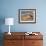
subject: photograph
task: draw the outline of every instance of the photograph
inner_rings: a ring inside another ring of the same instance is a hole
[[[36,9],[19,9],[19,23],[36,23]]]

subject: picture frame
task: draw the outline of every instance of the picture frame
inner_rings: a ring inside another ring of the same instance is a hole
[[[36,23],[36,9],[19,9],[19,14],[18,15],[19,19],[19,23]]]

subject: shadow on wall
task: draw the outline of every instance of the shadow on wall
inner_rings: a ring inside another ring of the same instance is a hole
[[[3,35],[2,30],[2,26],[5,22],[5,17],[4,16],[0,16],[0,46],[3,46]]]
[[[5,17],[4,16],[0,16],[0,33],[2,33],[2,25],[5,24]]]

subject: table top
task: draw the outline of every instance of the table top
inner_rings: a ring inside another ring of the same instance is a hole
[[[31,32],[33,33],[28,35],[24,33],[28,33],[26,32],[11,32],[11,35],[9,35],[6,31],[4,34],[4,38],[7,39],[30,39],[28,40],[33,39],[43,39],[43,35],[39,32]],[[39,35],[35,35],[35,33],[37,34]]]

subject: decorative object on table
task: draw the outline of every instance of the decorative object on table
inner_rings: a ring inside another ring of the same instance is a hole
[[[9,30],[8,34],[11,35],[10,30],[10,25],[13,25],[14,23],[14,18],[5,18],[5,25],[9,25]]]
[[[19,15],[18,13],[19,19],[19,23],[36,23],[36,9],[19,9]]]
[[[34,32],[35,33],[31,32],[26,32],[25,35],[38,35],[38,34]]]

